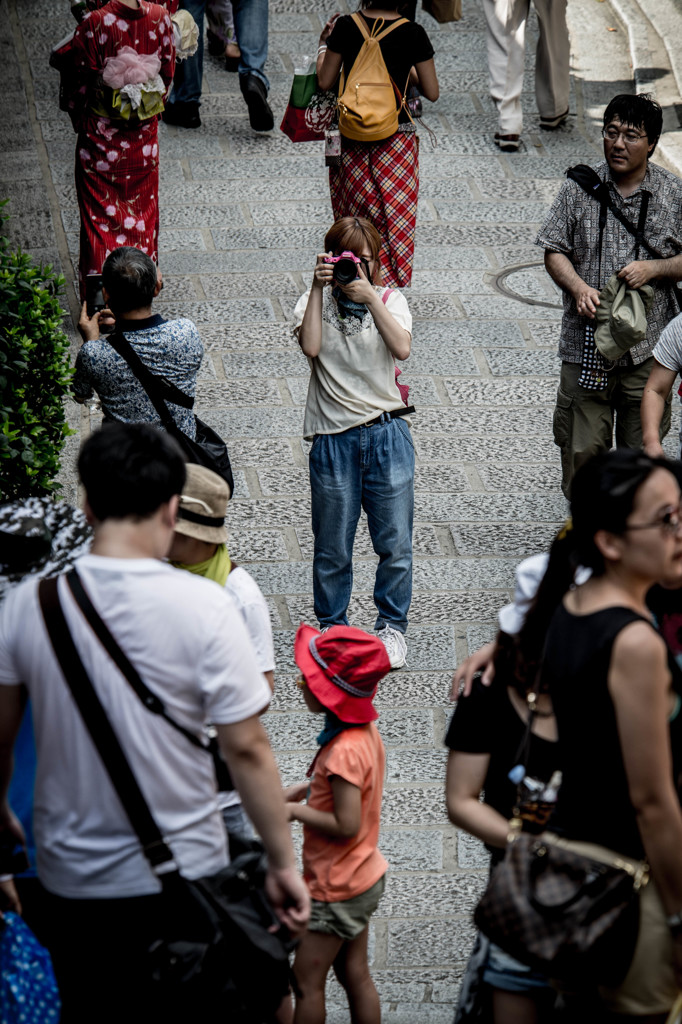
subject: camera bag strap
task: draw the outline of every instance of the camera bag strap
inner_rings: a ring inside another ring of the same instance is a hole
[[[38,591],[39,603],[50,641],[62,671],[63,676],[133,829],[139,838],[144,853],[152,869],[160,878],[178,870],[172,854],[153,817],[119,741],[83,664],[66,621],[58,593],[58,577],[40,580]]]
[[[639,247],[643,248],[654,259],[663,260],[668,258],[646,240],[643,233],[649,205],[650,193],[643,191],[640,213],[637,225],[630,221],[611,201],[607,185],[590,165],[580,164],[568,169],[566,173],[567,177],[575,182],[592,198],[600,203],[599,236],[599,246],[600,266],[603,233],[606,221],[607,210],[611,212],[616,220],[636,239],[636,259],[639,258]],[[668,282],[681,311],[682,309],[682,296],[674,282]]]
[[[153,404],[164,426],[168,430],[171,423],[173,430],[178,429],[165,403],[169,401],[186,409],[192,409],[194,405],[194,399],[186,394],[165,378],[153,374],[140,358],[122,332],[116,331],[107,338],[108,342],[125,361]]]

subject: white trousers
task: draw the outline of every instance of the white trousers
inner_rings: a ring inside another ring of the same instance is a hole
[[[520,134],[522,129],[521,95],[523,83],[525,48],[525,30],[531,0],[482,0],[487,26],[486,36],[491,95],[498,108],[500,134]],[[539,37],[536,54],[535,87],[538,111],[542,117],[553,118],[565,112],[569,105],[570,46],[566,18],[567,0],[533,0],[539,23]]]

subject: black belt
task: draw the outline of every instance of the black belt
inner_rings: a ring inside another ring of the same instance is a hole
[[[384,412],[373,419],[362,424],[360,426],[370,427],[382,421],[385,416],[391,419],[405,416],[415,412],[415,407],[409,406],[395,410]]]

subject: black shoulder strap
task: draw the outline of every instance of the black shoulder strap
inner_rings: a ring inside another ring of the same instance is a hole
[[[153,374],[140,358],[122,332],[118,330],[105,338],[109,343],[126,362],[131,370],[142,386],[155,407],[162,420],[166,417],[172,419],[164,402],[168,401],[187,409],[192,409],[194,405],[194,399],[183,392],[164,377]]]
[[[566,173],[568,178],[574,181],[589,195],[601,204],[604,218],[606,207],[613,215],[637,240],[637,247],[643,247],[654,259],[666,259],[658,250],[652,247],[643,237],[644,223],[642,219],[642,208],[644,212],[644,222],[648,210],[649,194],[644,191],[640,215],[640,222],[636,226],[619,210],[612,203],[606,183],[601,180],[595,170],[587,165],[581,164],[568,169]],[[601,231],[601,218],[600,214],[600,225]]]
[[[70,589],[85,618],[102,645],[116,665],[146,709],[150,712],[160,716],[195,746],[203,750],[212,757],[219,791],[230,791],[234,788],[229,769],[221,753],[217,739],[214,735],[205,742],[194,733],[173,719],[167,712],[161,699],[149,689],[118,643],[97,611],[84,587],[77,570],[73,569],[66,577]]]
[[[83,665],[70,632],[60,603],[58,591],[58,577],[40,581],[38,591],[40,606],[50,640],[64,677],[85,724],[132,826],[140,841],[144,852],[153,870],[164,864],[175,867],[172,852],[163,839],[111,724]]]
[[[137,671],[111,633],[108,627],[97,611],[83,585],[77,570],[73,569],[66,577],[70,589],[81,611],[98,639],[147,710],[164,718],[170,725],[184,736],[195,746],[208,751],[208,746],[196,735],[169,716],[161,699],[148,688]]]

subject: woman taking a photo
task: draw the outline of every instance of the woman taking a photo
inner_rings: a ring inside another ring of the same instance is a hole
[[[434,51],[424,28],[400,16],[400,0],[363,0],[361,11],[355,15],[345,15],[329,21],[321,32],[317,66],[318,84],[321,90],[333,89],[342,71],[347,81],[367,34],[378,36],[391,28],[379,41],[382,56],[395,89],[398,112],[397,131],[377,141],[359,141],[341,135],[340,163],[330,166],[330,188],[334,219],[353,215],[370,219],[383,239],[382,262],[384,282],[394,287],[407,287],[411,280],[419,182],[418,161],[418,140],[415,126],[406,110],[405,97],[409,82],[416,85],[423,96],[432,101],[438,100],[439,90],[433,58]]]
[[[348,623],[347,611],[352,589],[352,554],[359,514],[364,507],[374,550],[379,557],[373,596],[378,613],[375,629],[385,645],[393,669],[405,664],[407,615],[411,600],[414,451],[407,415],[415,409],[404,406],[396,381],[395,359],[404,360],[410,355],[412,319],[403,294],[379,287],[381,237],[366,219],[347,217],[335,222],[324,239],[325,252],[318,254],[311,289],[299,299],[294,312],[294,332],[311,369],[304,421],[304,437],[312,442],[309,459],[312,523],[314,536],[313,587],[315,613],[322,628]]]
[[[576,995],[577,1005],[591,1007],[601,999],[600,1021],[629,1019],[663,1022],[682,983],[682,813],[676,786],[682,750],[677,668],[652,623],[645,596],[654,582],[664,581],[668,587],[682,583],[682,534],[679,485],[665,460],[651,459],[637,451],[621,449],[594,457],[577,472],[572,491],[572,525],[552,548],[548,568],[519,636],[520,649],[527,662],[543,659],[542,682],[549,690],[557,722],[562,783],[550,829],[567,840],[590,844],[591,859],[605,859],[614,853],[633,862],[649,861],[652,879],[640,892],[640,926],[634,956],[624,981],[615,987],[599,986],[598,993]],[[571,587],[577,566],[591,568],[592,576],[580,586]]]

